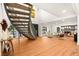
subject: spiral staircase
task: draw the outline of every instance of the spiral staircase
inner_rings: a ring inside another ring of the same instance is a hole
[[[23,4],[15,3],[4,3],[5,10],[9,20],[10,20],[11,23],[20,34],[24,35],[24,36],[29,38],[30,39],[36,39],[37,37],[37,33],[34,26],[33,25],[31,20],[31,16],[33,5],[29,3],[21,3]]]

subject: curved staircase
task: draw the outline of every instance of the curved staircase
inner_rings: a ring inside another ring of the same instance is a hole
[[[32,4],[28,3],[21,3],[23,4],[15,3],[4,3],[5,10],[9,20],[10,20],[11,23],[16,29],[19,33],[24,35],[24,36],[29,38],[30,39],[36,39],[37,38],[37,34],[35,29],[32,23],[31,18],[32,6],[33,8]]]

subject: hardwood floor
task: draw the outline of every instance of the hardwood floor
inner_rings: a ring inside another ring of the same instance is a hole
[[[65,37],[61,39],[62,38],[52,37],[54,38],[41,37],[43,38],[38,38],[35,40],[29,40],[26,38],[22,38],[24,37],[20,38],[20,40],[18,43],[18,39],[14,39],[13,41],[14,47],[14,52],[15,50],[14,55],[17,56],[79,56],[79,49],[78,51],[79,48],[73,40],[73,37]]]

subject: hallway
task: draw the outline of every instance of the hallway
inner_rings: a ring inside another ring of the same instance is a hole
[[[26,38],[20,38],[20,42],[17,41],[19,40],[14,39],[13,41],[14,47],[14,51],[15,49],[14,55],[19,56],[73,56],[73,55],[75,56],[79,56],[78,52],[77,48],[78,50],[78,48],[75,42],[74,42],[72,37],[65,37],[61,39],[62,38],[52,37],[54,38],[41,37],[43,38],[39,38],[36,40],[29,40]]]

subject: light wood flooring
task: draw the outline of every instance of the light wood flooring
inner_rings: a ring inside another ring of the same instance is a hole
[[[73,39],[73,37],[65,37],[61,38],[55,37],[50,38],[46,37],[39,37],[35,40],[28,40],[28,39],[24,37],[20,37],[22,38],[16,39],[13,40],[14,50],[14,56],[79,56],[79,46],[77,46]]]

